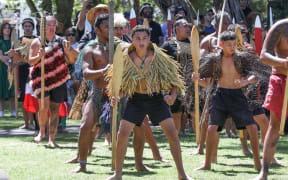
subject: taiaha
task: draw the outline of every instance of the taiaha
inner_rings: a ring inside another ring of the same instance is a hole
[[[217,49],[219,47],[220,43],[220,38],[222,30],[223,18],[224,13],[225,9],[226,3],[227,0],[224,0],[222,9],[221,14],[220,23],[219,24],[219,28],[217,40]]]
[[[44,101],[45,85],[45,56],[43,55],[41,59],[41,99],[40,103],[41,101],[40,109],[43,110],[44,108]],[[44,14],[41,18],[40,30],[41,42],[41,46],[45,51],[46,39],[46,18]]]
[[[144,18],[143,24],[146,28],[150,29],[150,27],[149,22],[147,18]]]
[[[111,64],[115,62],[117,63],[118,59],[113,59],[114,51],[114,0],[109,0],[109,64]],[[112,165],[112,170],[114,170],[116,165],[116,145],[117,121],[117,105],[113,106],[113,111],[112,126],[112,158],[111,167]],[[117,67],[115,71],[120,67],[116,66]],[[124,61],[122,60],[121,60],[122,62]],[[117,83],[115,82],[114,82],[115,84]],[[117,98],[119,96],[118,94]],[[116,89],[115,90],[116,92]]]
[[[16,117],[18,120],[18,110],[19,112],[18,103],[18,66],[15,66],[13,70],[12,71],[12,67],[11,68],[11,72],[7,72],[14,74],[11,76],[13,81],[14,81],[14,95],[15,107]],[[13,29],[11,35],[11,48],[14,49],[19,47],[18,35],[17,34],[16,29]],[[11,67],[12,65],[13,67],[13,60],[11,63]],[[12,86],[12,82],[10,82],[10,87]]]
[[[132,8],[130,12],[130,29],[133,29],[137,24],[136,18],[136,14],[134,8]]]
[[[269,17],[270,21],[270,29],[274,23],[273,22],[273,18],[272,7],[270,7],[269,10],[269,15],[270,19]]]
[[[172,30],[171,23],[171,14],[170,9],[168,9],[167,24],[167,28],[168,38],[171,38],[172,35],[171,30]]]
[[[197,13],[196,26],[199,26],[199,23],[200,19],[199,21],[200,17],[199,10],[198,8]]]
[[[198,74],[199,65],[200,55],[199,38],[199,34],[198,30],[196,26],[194,26],[191,32],[191,44],[190,42],[191,47],[191,51],[193,64],[194,70],[195,73]],[[195,120],[196,138],[196,143],[199,144],[200,142],[200,119],[199,100],[199,88],[198,81],[199,80],[195,81]]]
[[[119,97],[121,82],[122,82],[123,66],[124,59],[121,46],[119,43],[115,52],[113,61],[113,65],[112,86],[112,97],[118,98]],[[118,107],[118,103],[116,103],[113,107],[112,126],[112,169],[115,169],[116,153],[116,133],[117,121]]]
[[[235,31],[236,39],[236,47],[238,51],[242,51],[243,49],[243,41],[240,28],[239,25],[236,25]],[[243,139],[244,137],[244,130],[239,130],[239,135],[240,139]]]

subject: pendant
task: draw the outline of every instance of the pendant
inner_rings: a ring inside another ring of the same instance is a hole
[[[145,61],[142,61],[142,63],[140,67],[142,69],[143,69],[145,65]]]

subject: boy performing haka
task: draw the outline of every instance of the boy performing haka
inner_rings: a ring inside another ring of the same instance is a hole
[[[137,25],[132,31],[132,44],[124,54],[124,63],[121,87],[121,93],[123,96],[128,95],[129,99],[128,98],[127,106],[120,124],[117,141],[116,163],[115,174],[108,179],[122,179],[122,170],[128,142],[129,136],[135,125],[140,126],[145,116],[148,114],[153,124],[160,124],[170,144],[171,152],[175,162],[178,172],[178,179],[190,179],[185,173],[183,168],[180,144],[175,126],[168,105],[172,105],[175,100],[177,90],[182,93],[185,91],[184,84],[178,72],[179,70],[177,63],[160,50],[157,46],[150,43],[150,31],[144,25]],[[111,78],[107,88],[111,94],[112,87]],[[112,77],[113,70],[109,69],[108,79]],[[118,97],[112,97],[112,104],[116,103]],[[170,95],[163,95],[162,92],[170,92]]]
[[[272,66],[272,73],[270,77],[269,87],[263,107],[270,110],[270,120],[268,129],[267,133],[265,137],[263,155],[263,165],[261,171],[259,175],[256,179],[261,180],[266,180],[267,178],[269,166],[276,150],[279,137],[280,123],[281,119],[283,102],[285,91],[286,76],[288,68],[288,30],[287,32],[288,24],[288,19],[286,19],[279,21],[273,25],[268,33],[264,42],[263,47],[260,58],[261,62],[266,64]],[[287,113],[286,116],[287,119]]]
[[[254,121],[252,112],[249,109],[248,102],[243,93],[241,88],[255,82],[256,76],[252,75],[253,74],[258,75],[262,67],[256,58],[258,57],[249,53],[245,53],[235,51],[236,45],[236,37],[234,32],[224,31],[221,36],[222,48],[224,49],[219,53],[214,53],[207,56],[202,59],[203,63],[201,63],[199,71],[200,74],[192,74],[192,80],[199,80],[199,84],[206,87],[211,78],[217,80],[217,88],[212,96],[210,104],[210,118],[206,142],[206,155],[205,164],[197,170],[207,170],[211,169],[211,160],[214,148],[217,144],[217,131],[221,131],[222,128],[228,116],[233,118],[238,129],[243,129],[246,127],[250,136],[250,139],[253,152],[255,169],[260,170],[261,168],[259,149],[259,144],[257,128]],[[253,68],[258,68],[255,70],[251,69]]]

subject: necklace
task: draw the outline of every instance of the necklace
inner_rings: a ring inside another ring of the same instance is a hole
[[[136,52],[136,56],[142,61],[140,68],[143,69],[145,65],[145,61],[148,56],[149,55],[144,56],[143,60]]]

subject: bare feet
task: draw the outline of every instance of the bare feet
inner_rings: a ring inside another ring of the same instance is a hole
[[[106,179],[107,180],[122,180],[122,175],[118,175],[114,174],[113,175]]]
[[[204,153],[203,149],[200,149],[198,146],[197,150],[189,154],[192,155],[203,155]]]
[[[41,135],[41,133],[37,133],[39,134],[34,138],[34,142],[37,143],[41,142],[42,140],[45,136],[46,135]]]
[[[204,165],[200,167],[196,169],[194,169],[198,171],[199,170],[210,170],[211,168],[211,166],[208,166]]]
[[[257,163],[254,162],[254,165],[255,169],[260,172],[262,167],[260,160],[259,162],[255,162]]]
[[[245,156],[251,156],[252,154],[252,152],[248,149],[243,149],[242,151]]]
[[[165,159],[165,158],[161,156],[159,157],[154,157],[153,155],[153,159],[157,161],[164,162],[164,163],[169,162],[169,161]]]
[[[25,124],[21,126],[20,125],[19,129],[29,129],[28,125],[25,125]]]
[[[86,163],[85,165],[81,165],[76,169],[71,172],[73,173],[78,173],[83,172],[87,172],[86,167]]]
[[[280,165],[281,165],[281,163],[277,158],[273,157],[271,161],[271,164]]]
[[[49,139],[48,146],[52,148],[56,148],[61,147],[59,145],[54,142],[56,141],[50,141]]]
[[[137,167],[135,167],[137,171],[144,171],[149,172],[153,172],[153,170],[152,169],[148,167],[143,164],[139,164],[141,165],[134,165]]]
[[[267,180],[267,174],[265,174],[261,172],[257,177],[252,180]]]
[[[71,160],[64,162],[67,164],[71,164],[78,163],[78,156],[77,156]]]

